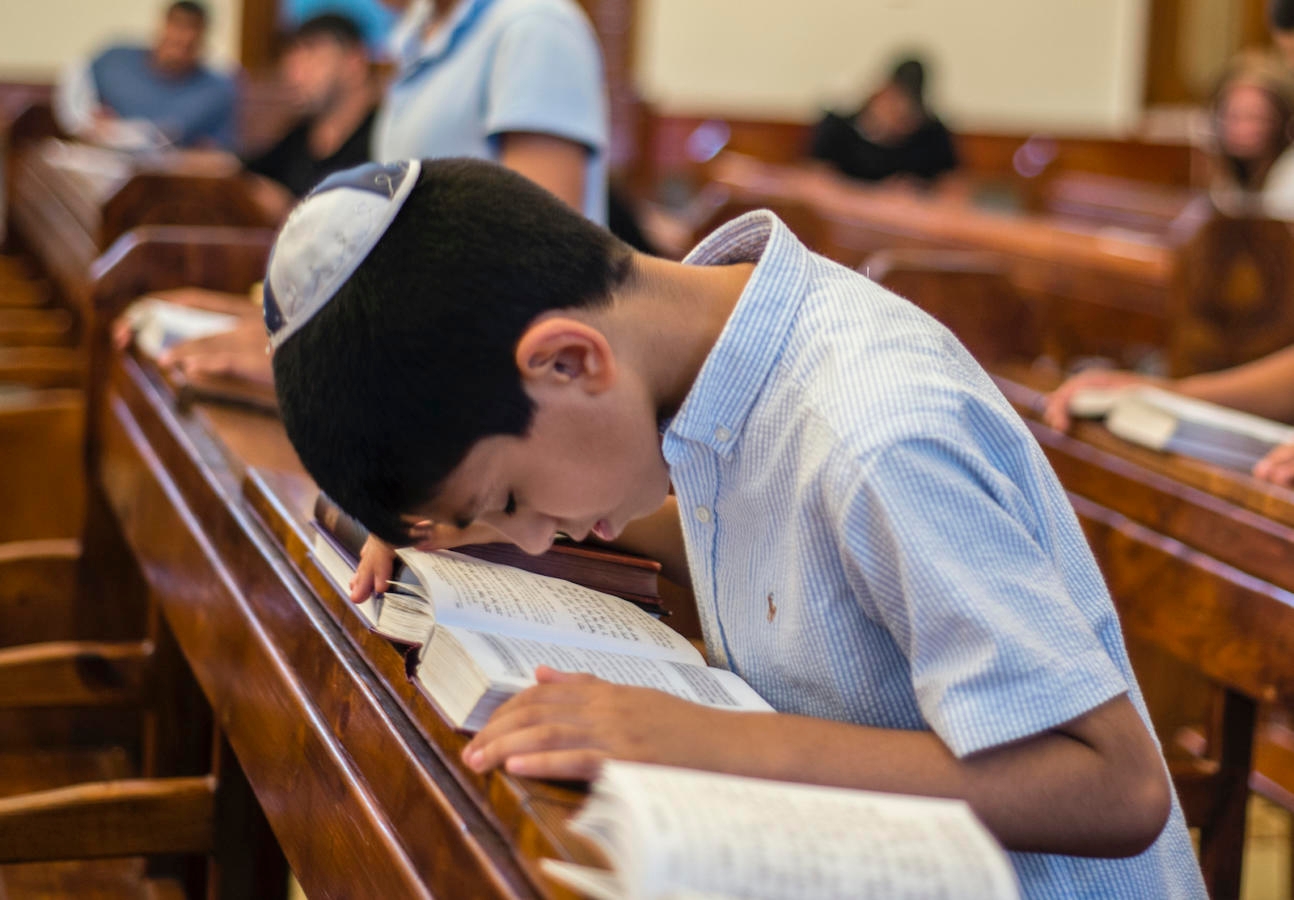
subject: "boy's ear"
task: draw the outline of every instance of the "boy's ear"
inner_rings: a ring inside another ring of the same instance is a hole
[[[523,381],[533,385],[544,383],[557,386],[578,382],[588,393],[600,393],[612,385],[615,379],[615,360],[607,338],[598,329],[579,320],[562,316],[551,316],[537,321],[528,327],[519,340],[515,353],[515,359]]]

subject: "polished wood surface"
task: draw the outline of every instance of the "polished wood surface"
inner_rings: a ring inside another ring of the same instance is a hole
[[[1147,232],[1049,215],[1003,213],[981,208],[954,186],[926,194],[896,187],[868,188],[816,169],[771,165],[730,154],[711,167],[714,189],[726,192],[723,203],[697,228],[700,234],[747,210],[764,207],[787,213],[788,223],[811,248],[847,265],[858,266],[878,251],[901,249],[971,250],[996,254],[1015,291],[1030,304],[1039,340],[1034,350],[1063,365],[1082,356],[1105,356],[1127,366],[1150,362],[1167,367],[1174,374],[1186,374],[1252,360],[1294,341],[1294,283],[1287,275],[1291,233],[1285,223],[1231,218],[1216,211],[1203,198],[1190,202],[1161,232]]]
[[[1174,134],[1171,139],[1155,140],[1133,135],[1119,137],[1040,132],[958,131],[955,135],[962,175],[981,182],[996,184],[1025,204],[1044,199],[1050,180],[1072,174],[1114,177],[1152,185],[1181,188],[1201,184],[1199,167],[1185,134]],[[719,115],[687,115],[647,110],[642,123],[643,144],[637,180],[644,188],[680,180],[694,185],[705,181],[705,167],[719,150],[741,153],[770,163],[791,164],[803,161],[810,143],[811,122],[761,119]]]
[[[197,151],[182,151],[133,158],[97,173],[67,164],[59,143],[37,142],[26,147],[14,160],[11,181],[10,217],[17,240],[30,251],[69,305],[74,305],[92,261],[131,228],[154,225],[191,225],[272,228],[275,224],[254,201],[239,173],[238,161],[230,155]]]
[[[212,844],[215,780],[209,777],[166,779],[116,779],[0,798],[0,863],[207,852]]]

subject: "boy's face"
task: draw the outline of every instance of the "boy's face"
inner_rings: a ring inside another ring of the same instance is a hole
[[[536,408],[530,431],[524,437],[492,436],[478,441],[442,485],[438,498],[414,517],[463,526],[468,520],[490,526],[529,553],[544,553],[559,531],[579,540],[591,535],[607,540],[617,537],[628,522],[656,511],[668,493],[668,470],[661,454],[656,412],[645,386],[630,370],[618,368],[604,337],[593,328],[571,319],[555,317],[530,328],[516,352],[525,388]]]

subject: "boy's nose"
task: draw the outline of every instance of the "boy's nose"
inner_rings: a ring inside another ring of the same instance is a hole
[[[527,553],[533,555],[542,554],[550,548],[555,538],[556,530],[555,524],[551,520],[540,517],[529,517],[524,521],[509,522],[500,528],[509,539]]]

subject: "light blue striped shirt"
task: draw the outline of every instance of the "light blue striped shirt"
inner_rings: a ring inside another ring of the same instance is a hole
[[[754,212],[723,227],[694,250],[686,262],[702,265],[757,261],[749,284],[664,437],[663,448],[682,513],[688,557],[704,634],[715,663],[736,671],[780,711],[894,729],[932,729],[958,757],[1054,728],[1126,692],[1149,723],[1107,590],[1064,492],[1031,435],[986,375],[949,331],[912,305],[856,273],[810,253],[771,212]],[[1025,895],[1032,898],[1201,898],[1206,895],[1177,800],[1169,822],[1154,846],[1131,860],[1101,860],[1043,854],[1011,853]]]

